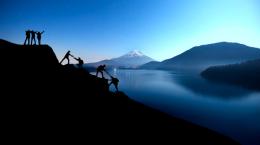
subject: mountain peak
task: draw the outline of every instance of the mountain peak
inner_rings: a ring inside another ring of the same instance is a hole
[[[143,65],[142,68],[146,68],[150,69],[152,68],[167,69],[183,69],[196,70],[200,71],[207,68],[211,66],[222,65],[232,64],[235,63],[239,63],[250,60],[259,59],[260,57],[260,49],[242,44],[233,42],[219,42],[217,43],[209,44],[192,47],[192,48],[176,56],[158,63],[150,63],[146,65]]]
[[[110,66],[122,68],[136,68],[138,66],[142,65],[151,61],[155,61],[153,59],[143,54],[141,51],[137,50],[133,50],[119,57],[108,60],[106,60],[94,63],[91,65],[95,65],[97,66],[101,64],[107,64],[107,66]]]
[[[122,56],[123,57],[140,57],[145,55],[141,52],[142,51],[137,50],[133,50]]]

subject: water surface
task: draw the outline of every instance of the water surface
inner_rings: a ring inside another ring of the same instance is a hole
[[[250,90],[236,86],[207,81],[195,73],[154,70],[114,70],[109,73],[120,79],[119,89],[127,94],[128,96],[137,101],[167,113],[171,115],[200,125],[216,131],[232,138],[245,145],[260,145],[260,92]],[[114,90],[114,86],[111,86],[110,90]]]

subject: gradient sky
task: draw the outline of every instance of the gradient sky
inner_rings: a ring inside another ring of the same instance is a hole
[[[1,12],[0,19],[0,38],[4,39],[17,43],[23,43],[25,38],[25,30],[30,29],[41,31],[45,30],[43,36],[42,43],[48,43],[54,50],[60,59],[69,49],[76,56],[80,56],[84,61],[91,62],[120,56],[134,49],[140,50],[145,54],[159,61],[170,58],[196,45],[206,44],[223,41],[236,42],[260,48],[260,0],[0,0],[0,7]]]

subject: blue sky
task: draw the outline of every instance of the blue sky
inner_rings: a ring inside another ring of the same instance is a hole
[[[224,41],[236,42],[260,48],[260,1],[256,0],[22,0],[0,0],[1,19],[0,24],[0,38],[5,39],[17,43],[23,43],[25,38],[25,30],[30,29],[41,31],[45,30],[43,36],[42,43],[47,43],[53,48],[60,59],[69,49],[76,56],[83,58],[86,62],[90,62],[117,57],[131,50],[136,49],[159,61],[170,58],[196,45],[206,44]]]

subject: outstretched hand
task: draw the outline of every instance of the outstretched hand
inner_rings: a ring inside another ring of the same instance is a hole
[[[71,53],[70,56],[77,60],[77,58],[72,55]]]
[[[112,77],[105,69],[104,72],[106,72],[112,79]]]

